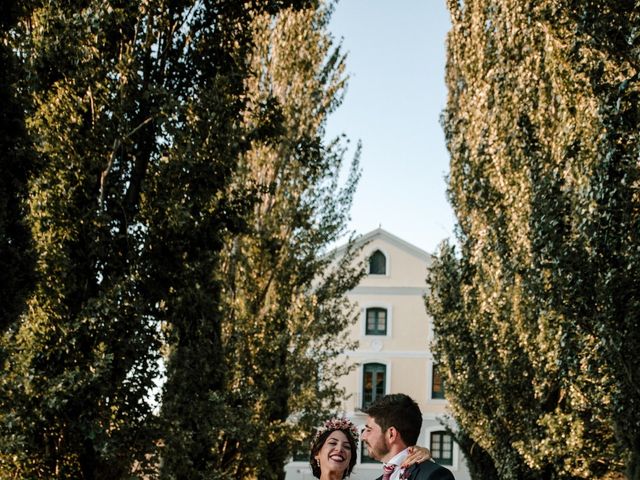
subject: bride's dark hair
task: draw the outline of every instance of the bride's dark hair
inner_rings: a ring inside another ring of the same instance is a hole
[[[320,478],[321,470],[319,465],[315,457],[322,448],[330,434],[335,431],[340,431],[345,434],[351,447],[351,458],[348,466],[343,475],[343,479],[350,475],[357,461],[357,428],[350,422],[347,423],[350,425],[342,424],[336,425],[334,419],[327,421],[316,435],[311,447],[309,462],[311,466],[314,477]]]

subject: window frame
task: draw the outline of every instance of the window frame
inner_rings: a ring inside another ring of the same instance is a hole
[[[446,389],[444,379],[439,371],[437,363],[433,362],[431,365],[430,392],[430,396],[431,400],[446,400]],[[437,390],[436,388],[436,383],[440,384]],[[436,381],[439,380],[439,382]]]
[[[442,399],[434,395],[434,369],[437,368],[437,363],[430,355],[429,358],[426,362],[425,369],[426,367],[426,384],[425,393],[427,402],[437,405],[444,405],[448,403],[448,401],[446,398],[446,386],[443,381],[443,389],[444,395]]]
[[[361,336],[373,340],[375,339],[390,338],[393,332],[393,305],[388,303],[378,302],[371,302],[369,303],[360,304],[360,330]],[[386,310],[386,334],[367,334],[367,311],[373,308],[378,308]]]
[[[429,432],[429,447],[433,460],[440,465],[450,466],[454,466],[454,457],[455,443],[451,434],[444,430],[435,430]],[[448,440],[449,450],[449,457],[444,457],[445,444],[445,439]],[[435,446],[434,437],[439,437],[438,440],[439,447]]]
[[[389,272],[389,257],[381,248],[377,248],[371,252],[371,253],[368,257],[368,262],[367,274],[369,275],[382,277],[383,276],[388,276]],[[380,254],[384,260],[384,272],[380,273],[381,272],[372,272],[372,261],[375,254]]]
[[[389,328],[388,329],[389,321],[389,313],[387,307],[377,306],[369,306],[364,309],[365,320],[364,318],[365,326],[365,335],[370,336],[387,336]],[[369,330],[369,313],[372,312],[379,313],[384,311],[384,329],[382,330],[378,328],[380,319],[377,315],[375,319],[376,328]]]
[[[388,390],[389,366],[386,364],[376,360],[368,362],[362,363],[360,379],[361,383],[360,388],[360,404],[362,409],[366,409],[378,396],[384,396]],[[379,367],[379,372],[372,372],[371,399],[367,404],[365,400],[366,396],[365,387],[366,389],[365,377],[367,373],[367,367],[375,367],[373,366]],[[377,378],[374,373],[382,373],[382,392],[378,393],[375,391],[377,390],[374,386],[374,382]]]

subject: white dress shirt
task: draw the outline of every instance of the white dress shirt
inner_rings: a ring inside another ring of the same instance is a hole
[[[394,471],[389,480],[399,480],[402,472],[400,466],[409,455],[408,447],[397,454],[393,457],[387,462],[385,462],[385,465],[393,464],[398,466]]]

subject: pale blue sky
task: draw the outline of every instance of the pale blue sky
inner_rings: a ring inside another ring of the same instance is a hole
[[[447,237],[453,239],[454,216],[446,197],[445,175],[449,172],[449,160],[439,119],[446,102],[445,69],[445,38],[450,25],[449,15],[443,0],[340,0],[332,18],[331,27],[335,40],[343,39],[343,47],[347,54],[347,70],[351,78],[344,102],[329,119],[327,132],[331,135],[344,132],[354,146],[360,139],[363,144],[361,162],[362,176],[354,201],[350,228],[363,235],[379,226],[428,252],[434,253],[439,242]]]

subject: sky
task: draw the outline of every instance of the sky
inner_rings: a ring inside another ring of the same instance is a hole
[[[363,146],[361,160],[362,175],[354,200],[349,228],[362,235],[379,227],[430,253],[436,253],[438,244],[445,238],[453,239],[455,218],[446,196],[446,176],[449,170],[449,159],[440,122],[440,116],[446,104],[445,65],[445,38],[451,24],[444,0],[339,0],[329,26],[335,41],[342,39],[343,50],[347,53],[347,73],[350,78],[343,104],[329,118],[327,126],[328,137],[344,132],[354,146],[360,140]]]

